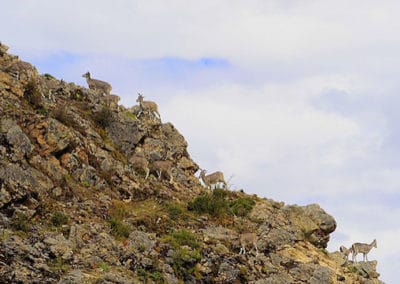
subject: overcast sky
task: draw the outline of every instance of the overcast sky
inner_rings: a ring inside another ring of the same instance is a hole
[[[222,170],[232,187],[291,204],[318,203],[338,221],[338,227],[333,236],[328,250],[337,250],[341,244],[348,246],[355,242],[371,242],[375,237],[379,247],[371,251],[368,258],[377,260],[381,279],[389,283],[396,283],[400,266],[400,148],[400,79],[400,28],[400,1],[338,0],[333,1],[295,0],[224,1],[156,0],[137,1],[127,0],[67,0],[2,0],[0,40],[11,47],[10,52],[36,65],[41,73],[50,73],[56,77],[86,86],[81,75],[89,69],[94,77],[110,82],[125,106],[134,106],[137,92],[158,103],[163,121],[171,121],[188,140],[190,154],[197,163],[209,171]]]

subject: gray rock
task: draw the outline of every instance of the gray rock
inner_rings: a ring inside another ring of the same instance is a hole
[[[336,279],[336,274],[330,269],[326,267],[321,266],[316,268],[310,280],[309,281],[310,284],[317,284],[324,283],[328,284],[330,283],[334,283]]]
[[[130,233],[128,240],[128,244],[130,252],[131,251],[142,252],[140,253],[148,254],[154,247],[156,243],[155,238],[155,236],[142,231],[136,230],[135,230]]]
[[[1,122],[1,132],[4,133],[9,144],[13,146],[14,150],[13,160],[19,160],[25,157],[29,157],[32,152],[34,148],[30,140],[26,134],[22,130],[20,126],[14,121],[10,119],[2,119]]]

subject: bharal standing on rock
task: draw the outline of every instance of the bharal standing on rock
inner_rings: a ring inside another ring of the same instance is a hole
[[[372,248],[373,247],[377,248],[377,244],[376,239],[374,239],[371,244],[361,243],[354,243],[351,247],[351,248],[353,255],[352,260],[353,258],[353,262],[357,262],[356,257],[358,253],[362,253],[363,255],[363,259],[364,261],[368,261],[367,255]]]
[[[100,80],[94,79],[92,79],[90,74],[91,73],[87,72],[81,76],[85,78],[90,89],[92,90],[101,92],[101,95],[110,95],[111,90],[112,88],[110,84],[106,82]]]
[[[158,111],[158,106],[155,102],[151,101],[144,101],[144,97],[142,94],[138,93],[138,97],[136,101],[137,102],[139,103],[140,111],[138,115],[139,117],[143,112],[147,112],[152,114],[153,115],[157,115],[157,116],[160,120],[160,115]]]
[[[206,187],[211,189],[212,184],[213,185],[217,185],[219,183],[223,183],[225,189],[226,187],[227,189],[227,184],[225,181],[223,173],[219,171],[206,175],[206,170],[201,170],[200,174],[200,178],[206,186]]]

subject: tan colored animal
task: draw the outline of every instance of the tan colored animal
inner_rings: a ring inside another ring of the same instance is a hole
[[[159,119],[160,117],[160,115],[158,111],[158,106],[155,102],[151,101],[144,101],[144,97],[142,94],[138,93],[138,97],[136,101],[137,102],[139,103],[140,109],[138,116],[139,116],[144,112],[148,112],[154,115],[156,114]]]
[[[357,262],[356,258],[357,254],[362,253],[363,255],[363,261],[368,261],[367,255],[369,252],[373,247],[377,248],[377,244],[376,239],[374,239],[371,244],[361,243],[354,243],[351,248],[353,255],[352,259],[353,259],[354,262]]]
[[[257,240],[257,235],[254,233],[244,233],[239,235],[240,246],[241,246],[239,254],[246,254],[246,248],[247,248],[251,245],[256,251],[257,256],[258,255]]]
[[[172,161],[166,160],[160,160],[152,163],[151,167],[151,171],[156,173],[158,175],[158,179],[162,179],[161,178],[163,175],[163,173],[169,177],[169,182],[172,183],[173,179],[172,172],[172,168],[173,164]]]
[[[206,187],[211,189],[212,185],[216,185],[219,183],[223,183],[225,189],[227,187],[227,183],[225,181],[223,173],[219,171],[206,175],[206,170],[201,170],[200,173],[200,178],[206,186]]]
[[[351,253],[353,253],[352,248],[351,246],[349,249],[342,245],[341,247],[340,245],[340,252],[343,253],[346,258],[346,261],[348,261],[349,255]]]
[[[110,84],[106,82],[100,80],[94,79],[92,79],[90,74],[91,73],[87,72],[81,76],[85,78],[89,87],[89,89],[100,92],[101,95],[110,95],[111,90],[112,88]]]
[[[132,168],[135,170],[143,171],[145,174],[145,179],[147,179],[150,173],[149,164],[147,160],[143,154],[139,152],[140,153],[135,153],[129,160],[129,162]]]

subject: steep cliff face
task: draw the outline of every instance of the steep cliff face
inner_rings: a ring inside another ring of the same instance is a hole
[[[0,283],[180,283],[245,283],[379,283],[376,262],[361,262],[357,264],[347,261],[339,252],[329,253],[326,249],[330,234],[337,228],[335,220],[316,204],[305,206],[292,206],[240,192],[221,189],[210,191],[204,188],[195,175],[199,168],[187,152],[187,142],[171,123],[164,123],[150,112],[140,113],[138,105],[130,109],[110,105],[104,97],[89,89],[55,79],[50,74],[40,75],[34,67],[7,53],[7,46],[0,46]],[[155,162],[168,160],[172,166],[160,172]],[[137,163],[137,156],[144,158],[151,173],[146,179],[146,169]],[[240,236],[251,236],[247,244],[241,244]],[[244,245],[246,253],[239,253]]]

